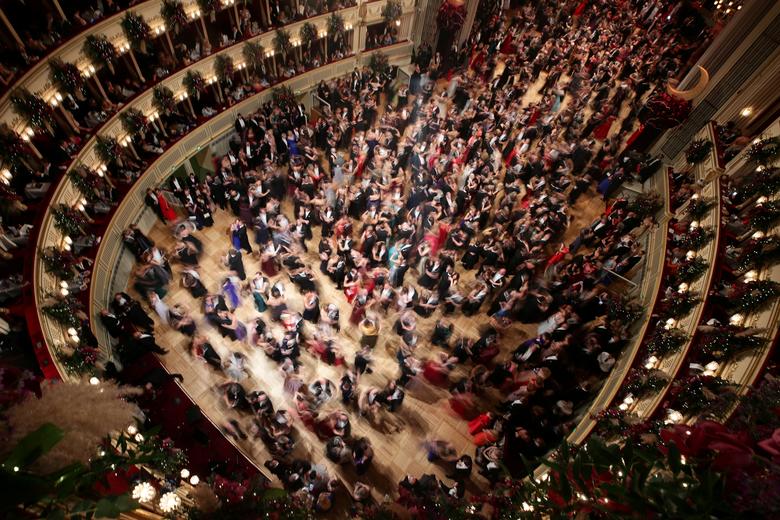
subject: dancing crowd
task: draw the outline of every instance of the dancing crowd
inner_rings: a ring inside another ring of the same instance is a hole
[[[321,467],[295,453],[297,424],[314,432],[333,463],[353,467],[359,480],[350,492],[356,512],[372,502],[369,472],[374,454],[370,438],[353,435],[351,423],[401,411],[406,393],[417,380],[449,391],[448,407],[468,424],[475,452],[462,454],[448,439],[426,439],[427,460],[448,466],[448,478],[407,476],[398,486],[400,501],[412,509],[440,494],[462,497],[474,467],[489,481],[526,474],[523,458],[533,459],[554,448],[577,424],[577,411],[592,398],[628,340],[630,323],[618,293],[607,289],[620,276],[628,276],[644,255],[638,237],[653,222],[648,210],[620,197],[610,198],[603,212],[577,232],[569,229],[579,197],[595,189],[606,197],[635,172],[636,162],[622,150],[645,95],[677,70],[693,47],[666,16],[665,2],[649,3],[655,10],[632,3],[594,2],[580,13],[576,2],[527,4],[512,21],[496,19],[475,33],[453,69],[432,53],[419,54],[410,86],[396,85],[392,69],[360,70],[317,87],[323,101],[316,119],[293,99],[277,99],[238,117],[228,151],[217,160],[213,175],[173,177],[165,188],[147,192],[146,203],[175,234],[175,247],[165,252],[133,225],[124,234],[125,244],[138,260],[131,287],[164,324],[191,338],[190,353],[226,376],[220,389],[225,405],[241,414],[223,425],[226,433],[238,439],[258,438],[274,457],[265,464],[289,490],[309,496],[318,512],[331,509],[339,484]],[[149,351],[167,352],[154,341],[154,322],[135,298],[119,292],[102,319],[127,356]],[[286,402],[272,402],[269,389],[255,388],[246,348],[260,348],[283,376]],[[366,383],[380,341],[396,356],[398,374],[379,387]],[[205,317],[204,324],[184,305],[166,303],[165,296],[174,280],[186,288]],[[227,227],[229,240],[220,251],[205,250],[202,231],[213,226]],[[339,380],[305,377],[314,357],[339,369]],[[218,253],[225,270],[219,276],[199,270],[201,257]],[[247,298],[256,318],[244,323],[235,312]],[[209,326],[219,331],[225,345],[213,345],[202,331]],[[303,295],[301,308],[290,303],[293,290]],[[359,348],[353,349],[345,338],[358,336]]]

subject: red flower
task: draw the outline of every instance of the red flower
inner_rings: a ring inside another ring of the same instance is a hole
[[[771,456],[773,461],[780,464],[780,428],[775,429],[771,436],[768,438],[758,442],[759,447],[761,448]]]

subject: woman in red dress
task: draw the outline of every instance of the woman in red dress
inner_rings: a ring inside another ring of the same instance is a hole
[[[173,209],[168,203],[163,193],[159,188],[155,192],[157,198],[161,213],[166,221],[173,221],[177,220],[177,214]]]

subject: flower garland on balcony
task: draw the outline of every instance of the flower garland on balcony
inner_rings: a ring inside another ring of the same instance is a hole
[[[646,346],[648,353],[662,357],[679,351],[682,346],[687,340],[689,336],[679,329],[672,328],[668,330],[663,327],[658,327],[655,331],[652,337]]]
[[[70,347],[60,346],[55,347],[55,355],[69,375],[76,376],[81,376],[85,374],[94,374],[97,370],[96,364],[99,358],[100,350],[81,344],[77,344],[71,348]]]
[[[610,299],[608,310],[608,317],[610,321],[618,321],[623,325],[627,327],[632,324],[638,321],[645,313],[644,307],[635,300],[627,297],[616,298]]]
[[[345,28],[345,23],[343,18],[339,13],[333,12],[327,20],[326,26],[328,31],[328,35],[334,36],[343,32]]]
[[[286,58],[287,54],[292,48],[291,40],[291,36],[290,32],[281,28],[277,30],[273,38],[273,43],[275,51],[281,54]]]
[[[167,27],[169,27],[177,31],[182,27],[187,24],[188,20],[183,6],[181,2],[177,0],[163,0],[160,10],[160,13]]]
[[[38,129],[48,129],[48,127],[53,120],[53,116],[51,108],[41,97],[24,88],[19,88],[11,92],[10,101],[15,112],[31,127]]]
[[[686,211],[689,216],[694,220],[700,220],[709,213],[709,210],[715,206],[715,201],[710,198],[705,198],[697,196],[693,196],[696,198],[691,198]]]
[[[197,97],[206,87],[206,83],[199,71],[191,70],[185,74],[182,83],[190,97]]]
[[[113,44],[107,39],[105,35],[88,35],[85,40],[82,50],[84,54],[93,64],[110,66],[117,60],[117,53]]]
[[[127,39],[134,49],[139,49],[144,45],[149,38],[151,30],[149,25],[145,21],[143,16],[137,14],[132,11],[128,11],[122,19],[120,24]]]
[[[273,103],[283,107],[294,108],[298,104],[293,90],[287,85],[282,85],[282,86],[274,88],[271,95]]]
[[[673,291],[662,300],[662,304],[665,310],[664,314],[670,318],[679,319],[689,314],[694,307],[701,301],[700,297],[694,293],[688,292]]]
[[[120,113],[120,121],[124,131],[131,136],[136,136],[147,128],[147,121],[146,119],[140,110],[133,108],[128,108]]]
[[[702,355],[708,358],[713,358],[719,361],[726,361],[731,359],[743,352],[758,349],[767,343],[766,339],[756,335],[744,335],[740,334],[742,329],[735,327],[729,327],[707,333],[703,339],[700,349]]]
[[[70,279],[73,275],[72,267],[74,263],[73,255],[63,251],[53,246],[49,246],[39,250],[38,253],[43,263],[45,271],[60,279],[65,280]]]
[[[218,10],[219,5],[219,0],[197,0],[197,4],[203,14]]]
[[[373,72],[377,74],[382,74],[386,73],[390,66],[388,58],[382,51],[378,51],[373,53],[372,52],[369,62],[369,69]]]
[[[691,230],[679,237],[676,241],[677,246],[685,250],[689,250],[698,251],[710,242],[715,237],[712,228],[699,226]]]
[[[69,299],[63,299],[51,304],[42,306],[42,309],[45,314],[63,326],[77,328],[81,326],[81,321],[73,310],[76,306],[75,302]]]
[[[214,63],[214,68],[215,74],[220,82],[223,83],[228,80],[231,79],[234,73],[234,64],[232,58],[227,55],[221,54],[216,56]]]
[[[310,22],[305,22],[301,27],[299,31],[299,36],[303,46],[309,49],[317,41],[318,37],[316,26]]]
[[[160,113],[169,113],[175,110],[176,103],[171,89],[163,85],[159,85],[154,87],[152,95],[152,104]]]
[[[673,276],[676,283],[673,285],[678,285],[681,283],[687,283],[689,284],[697,280],[707,272],[709,264],[705,259],[699,256],[697,256],[689,260],[687,260],[677,266],[676,271]]]
[[[628,200],[626,207],[627,211],[635,213],[639,218],[643,218],[654,215],[660,210],[663,204],[660,194],[654,191],[649,191],[638,194],[634,197]]]
[[[635,398],[640,398],[648,394],[657,392],[661,390],[665,387],[669,380],[668,376],[663,372],[659,370],[642,368],[633,368],[629,373],[621,388],[621,393],[625,395],[631,395]]]
[[[388,24],[392,23],[399,19],[402,13],[402,7],[400,1],[396,0],[387,0],[381,11],[381,15],[385,23]]]
[[[780,156],[780,137],[766,137],[768,138],[761,139],[757,142],[752,144],[745,153],[745,157],[751,162],[755,164],[767,166],[773,164]]]
[[[121,156],[121,149],[116,139],[112,137],[97,135],[94,149],[97,155],[100,160],[107,164],[111,164],[117,161]]]
[[[780,296],[780,283],[770,280],[756,280],[748,282],[738,282],[732,285],[729,295],[730,306],[733,311],[743,313],[750,313],[762,310]]]
[[[445,31],[453,33],[459,31],[465,22],[467,12],[463,0],[443,0],[438,10],[437,17],[437,22],[439,29]]]
[[[75,64],[64,61],[58,58],[52,58],[49,62],[49,78],[52,84],[61,91],[73,95],[83,93],[84,84],[84,80],[78,68]]]
[[[249,41],[242,47],[242,55],[246,63],[248,69],[250,69],[253,73],[257,73],[262,70],[264,62],[264,54],[265,50],[261,44],[259,43]]]
[[[780,259],[780,238],[776,235],[770,235],[766,236],[757,236],[749,240],[742,249],[737,268],[741,273],[751,269],[767,267],[776,264]]]
[[[699,164],[705,160],[712,149],[713,144],[710,140],[702,139],[698,139],[692,141],[685,151],[686,162],[691,165],[695,165]]]
[[[55,228],[67,236],[76,237],[84,235],[86,231],[89,222],[84,214],[64,204],[58,204],[52,208],[52,213]]]
[[[751,213],[749,219],[751,227],[758,230],[766,232],[776,224],[780,219],[780,202],[775,200],[771,201],[763,200],[758,200]]]
[[[97,202],[100,198],[98,194],[99,184],[96,176],[92,175],[84,168],[73,168],[67,174],[70,181],[83,197],[90,202]]]
[[[25,144],[22,139],[5,124],[0,125],[0,159],[12,171],[24,163],[24,159],[27,153]]]
[[[719,397],[723,399],[728,391],[734,397],[733,391],[735,384],[716,376],[696,375],[688,378],[678,380],[674,382],[671,388],[668,402],[670,408],[677,410],[686,415],[697,415],[706,409],[710,403]]]

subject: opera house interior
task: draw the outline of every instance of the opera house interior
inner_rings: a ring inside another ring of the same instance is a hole
[[[0,0],[0,450],[0,517],[11,519],[333,519],[506,520],[548,518],[776,518],[780,513],[780,391],[777,362],[780,307],[780,1],[761,0]]]

